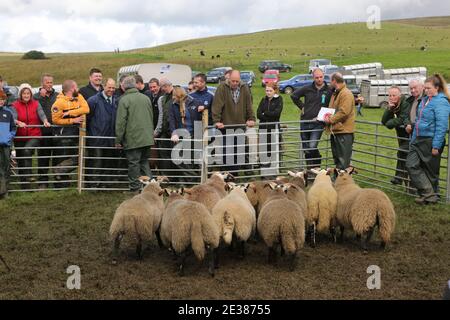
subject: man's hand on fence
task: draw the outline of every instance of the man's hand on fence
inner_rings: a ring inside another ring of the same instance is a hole
[[[203,112],[205,110],[205,106],[199,106],[198,108],[198,112]]]
[[[44,125],[46,128],[50,128],[51,126],[51,125],[47,120],[46,122],[45,120]]]
[[[249,128],[251,128],[255,127],[256,123],[254,122],[256,121],[251,120],[247,121],[247,123],[246,123]]]
[[[223,123],[216,123],[216,127],[219,129],[224,129],[224,127],[225,127]]]
[[[412,134],[412,132],[413,130],[411,125],[407,125],[405,128],[405,130],[408,134]]]
[[[437,155],[438,157],[440,153],[438,149],[434,149],[433,147],[432,151],[432,155],[436,157]]]
[[[83,118],[81,115],[80,117],[74,118],[73,121],[74,124],[79,124],[83,123]]]
[[[332,123],[331,122],[331,118],[332,114],[330,113],[326,113],[324,116],[324,122],[328,124]]]
[[[172,134],[171,141],[174,143],[178,143],[179,141],[179,136],[175,134],[173,136]]]
[[[115,144],[115,148],[117,149],[121,149],[124,147],[120,144]]]

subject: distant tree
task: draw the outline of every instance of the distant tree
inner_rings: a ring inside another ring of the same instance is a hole
[[[33,50],[28,52],[23,55],[22,59],[27,59],[36,60],[47,59],[47,58],[44,53],[40,51]]]

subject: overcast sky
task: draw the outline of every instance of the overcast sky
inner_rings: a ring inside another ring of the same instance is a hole
[[[115,47],[124,50],[145,47],[149,47],[176,41],[218,35],[254,32],[262,30],[345,22],[366,21],[368,17],[367,8],[373,5],[380,6],[382,20],[424,16],[437,16],[450,15],[450,1],[446,0],[286,0],[277,1],[271,0],[191,0],[187,1],[177,0],[162,1],[158,0],[143,1],[139,0],[70,0],[49,1],[37,0],[0,0],[0,51],[22,52],[34,49],[48,52],[113,51]]]

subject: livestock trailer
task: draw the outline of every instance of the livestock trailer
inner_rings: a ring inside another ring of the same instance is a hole
[[[409,86],[409,82],[406,80],[397,79],[391,80],[372,80],[363,80],[361,84],[361,94],[364,98],[364,106],[371,107],[383,107],[388,101],[388,91],[390,87],[394,86],[398,86],[401,90],[402,94],[408,96],[410,95]]]
[[[411,68],[407,68],[387,69],[383,70],[383,78],[384,80],[395,79],[415,79],[413,78],[421,79],[425,79],[427,76],[427,68],[423,67],[415,67]]]
[[[187,85],[191,80],[192,75],[192,71],[190,67],[186,65],[175,64],[165,63],[148,63],[144,64],[141,64],[121,67],[118,72],[117,77],[119,82],[120,77],[124,75],[132,75],[130,76],[141,75],[145,83],[149,82],[150,79],[155,78],[159,79],[166,78],[171,81],[175,85]]]
[[[351,71],[354,75],[364,75],[369,77],[370,78],[379,78],[382,76],[383,66],[381,63],[377,62],[375,63],[362,64],[350,65],[344,66],[343,69],[347,71]]]

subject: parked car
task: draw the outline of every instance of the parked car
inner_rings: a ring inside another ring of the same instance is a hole
[[[269,83],[278,83],[280,80],[279,70],[267,70],[264,74],[262,81],[262,87],[264,87]]]
[[[219,67],[221,68],[216,68],[211,70],[206,74],[207,78],[207,83],[218,83],[221,81],[225,80],[225,76],[224,76],[227,71],[232,70],[232,68],[230,67]]]
[[[324,72],[324,66],[330,66],[331,64],[331,60],[327,59],[312,59],[314,60],[310,60],[309,71],[310,75],[312,73],[314,69],[319,68],[323,70]]]
[[[253,71],[241,71],[241,80],[246,83],[249,87],[252,87],[253,84],[256,79],[256,77]]]
[[[259,66],[259,71],[263,73],[267,71],[268,70],[277,70],[280,72],[290,72],[292,69],[292,65],[286,64],[283,63],[277,60],[265,60],[261,62]]]
[[[291,94],[297,89],[303,86],[312,84],[313,82],[313,76],[310,74],[301,74],[295,76],[289,80],[281,81],[279,83],[280,92],[283,93],[287,94]],[[328,83],[332,80],[331,79],[329,75],[325,75],[324,78],[327,83]]]

